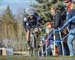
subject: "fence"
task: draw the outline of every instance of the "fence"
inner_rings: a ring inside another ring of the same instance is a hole
[[[62,46],[63,57],[64,55],[64,50],[63,43],[64,39],[68,37],[68,33],[65,37],[62,38],[61,36],[61,32],[71,21],[75,20],[75,16],[70,19],[66,21],[66,22],[61,28],[57,30],[53,29],[54,33],[55,31],[59,32],[60,36],[61,41],[60,39],[60,41],[56,41],[55,39],[55,35],[54,38],[54,56],[55,54],[55,43],[57,42],[61,42]],[[44,52],[42,49],[42,55],[43,57],[45,53],[47,57],[47,50],[52,46],[49,45],[48,47],[45,43],[46,48]],[[51,32],[49,38],[52,34],[52,30]],[[43,47],[42,48],[43,50]]]

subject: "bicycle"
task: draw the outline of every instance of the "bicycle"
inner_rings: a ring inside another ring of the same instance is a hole
[[[31,48],[29,50],[30,55],[33,56],[38,56],[38,42],[39,44],[38,39],[38,32],[36,30],[39,28],[32,28],[30,34],[30,42]]]

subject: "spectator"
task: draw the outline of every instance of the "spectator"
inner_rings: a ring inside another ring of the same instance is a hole
[[[69,48],[70,54],[70,56],[74,56],[74,53],[72,41],[74,40],[75,36],[75,18],[74,20],[70,22],[68,26],[69,30],[69,34],[67,42]],[[67,20],[68,20],[75,16],[75,9],[73,7],[73,1],[71,0],[64,0],[67,10]]]
[[[58,28],[62,26],[60,25],[61,21],[61,17],[60,12],[55,6],[51,6],[50,11],[53,18],[52,18],[54,22],[53,26],[54,24],[54,29],[57,30],[58,30]],[[59,55],[63,54],[62,53],[61,43],[59,42],[55,43],[57,44],[58,52]],[[55,35],[56,39],[55,37],[56,41],[60,41],[60,37],[59,32],[55,32]]]

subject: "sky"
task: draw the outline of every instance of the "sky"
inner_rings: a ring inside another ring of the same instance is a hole
[[[1,13],[5,10],[8,5],[9,5],[10,8],[13,14],[16,14],[17,11],[24,9],[28,7],[32,4],[37,3],[33,0],[0,0],[0,13]]]

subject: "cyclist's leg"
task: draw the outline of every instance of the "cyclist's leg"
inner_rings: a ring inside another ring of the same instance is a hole
[[[35,55],[38,56],[38,55],[39,47],[38,49],[39,41],[39,34],[38,36],[39,32],[39,27],[36,26],[34,29],[34,33],[35,31],[34,36],[34,43]]]
[[[27,29],[26,33],[26,37],[25,35],[28,47],[28,49],[30,49],[30,45],[31,47],[30,42],[30,31],[31,30]]]

